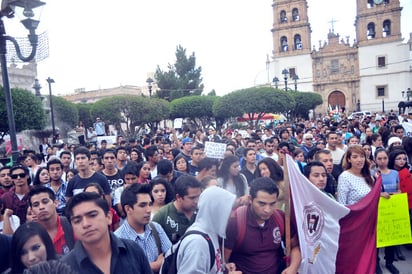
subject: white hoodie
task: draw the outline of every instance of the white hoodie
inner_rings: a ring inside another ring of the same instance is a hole
[[[219,247],[218,237],[226,239],[226,228],[236,196],[220,187],[212,186],[203,191],[199,198],[198,211],[195,222],[189,227],[187,231],[195,230],[207,233],[213,242],[215,253],[214,267],[210,271],[210,255],[208,242],[203,236],[196,234],[189,235],[182,240],[178,253],[177,260],[177,268],[179,274],[214,273],[223,273],[224,264],[222,251]]]

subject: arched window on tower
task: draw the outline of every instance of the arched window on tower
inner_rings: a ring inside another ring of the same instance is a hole
[[[287,21],[286,11],[284,10],[283,9],[280,13],[280,22],[282,23],[286,23]]]
[[[301,50],[303,48],[301,39],[301,35],[297,34],[294,37],[294,46],[295,50]]]
[[[371,24],[370,22],[367,26],[367,35],[368,39],[374,39],[376,34],[375,28],[375,24],[371,22]]]
[[[385,20],[383,23],[382,27],[383,27],[382,31],[383,35],[383,37],[387,37],[391,35],[391,21],[389,20]]]
[[[367,8],[370,8],[374,6],[374,0],[368,0],[367,3]]]
[[[281,50],[281,51],[286,52],[288,51],[288,43],[287,38],[286,36],[282,36],[280,40]]]
[[[299,21],[299,12],[297,8],[293,8],[292,13],[293,22],[294,21]]]

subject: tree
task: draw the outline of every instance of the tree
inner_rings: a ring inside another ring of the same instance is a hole
[[[46,115],[43,108],[42,103],[40,98],[35,96],[29,91],[22,89],[12,89],[13,108],[16,131],[17,132],[28,129],[43,129],[45,125],[46,119]],[[4,89],[1,87],[0,96],[0,140],[9,133],[9,128],[7,112],[4,93]]]
[[[203,87],[201,75],[201,67],[196,67],[196,58],[194,53],[188,57],[186,55],[186,50],[180,44],[176,49],[176,61],[174,65],[168,64],[168,71],[162,71],[159,66],[156,68],[155,78],[157,85],[160,89],[157,92],[156,96],[163,99],[167,99],[170,101],[179,98],[192,95],[200,95],[203,91]]]
[[[110,98],[106,98],[98,101],[92,106],[91,112],[94,117],[99,117],[108,124],[112,124],[119,130],[121,130],[121,123],[125,123],[129,135],[133,136],[135,132],[135,128],[147,123],[151,128],[160,121],[168,118],[170,112],[169,109],[169,104],[166,100],[132,95],[127,95],[125,96],[115,96]]]
[[[93,105],[94,104],[88,103],[80,103],[75,105],[78,111],[79,117],[79,122],[82,121],[85,127],[88,127],[93,126],[95,119],[96,118],[91,115],[91,109]]]
[[[257,125],[259,121],[266,113],[276,112],[280,113],[289,111],[295,107],[295,102],[293,97],[287,92],[274,89],[270,87],[254,87],[235,91],[222,97],[216,101],[213,107],[213,111],[216,116],[227,118],[243,116],[243,114],[247,114],[252,127],[254,118]]]
[[[188,97],[185,97],[174,100],[171,103],[171,113],[170,115],[172,119],[177,118],[190,118],[198,128],[201,126],[206,126],[210,125],[214,116],[213,109],[213,105],[217,97],[215,96],[192,96]]]
[[[79,117],[78,111],[74,103],[67,100],[62,97],[52,95],[53,109],[55,124],[59,131],[61,135],[66,135],[68,131],[72,130],[72,129],[78,125]]]
[[[320,94],[312,92],[300,92],[292,91],[294,92],[290,92],[290,93],[293,97],[296,103],[295,107],[291,112],[292,117],[301,116],[305,118],[308,118],[308,114],[309,110],[314,109],[319,105],[323,103],[322,97]]]

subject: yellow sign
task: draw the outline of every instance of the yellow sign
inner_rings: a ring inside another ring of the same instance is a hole
[[[378,207],[377,239],[377,248],[391,246],[409,243],[412,243],[411,230],[408,207],[407,194],[406,193],[391,195],[389,200],[382,197],[380,199]]]

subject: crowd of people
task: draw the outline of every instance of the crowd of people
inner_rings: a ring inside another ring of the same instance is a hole
[[[63,144],[48,146],[46,141],[37,149],[27,149],[22,152],[17,165],[0,167],[0,257],[0,273],[43,273],[27,271],[56,267],[67,268],[67,273],[160,273],[164,261],[173,246],[180,245],[176,264],[179,273],[297,273],[301,260],[296,225],[292,219],[290,259],[285,262],[282,244],[285,240],[285,203],[287,199],[284,177],[285,153],[293,156],[296,166],[320,191],[344,205],[354,205],[369,193],[378,177],[382,178],[382,197],[387,198],[396,193],[407,193],[410,217],[412,214],[412,179],[411,175],[412,137],[408,137],[402,123],[405,118],[373,114],[369,117],[357,117],[336,121],[324,119],[277,123],[259,128],[247,128],[244,132],[228,127],[218,133],[215,129],[177,130],[160,129],[150,134],[144,134],[140,139],[117,137],[117,143],[109,144],[104,138],[104,131],[98,131],[100,139],[79,138],[81,144]],[[392,273],[400,273],[393,262],[406,259],[402,252],[402,246],[385,247],[385,266]],[[205,151],[206,142],[226,143],[226,150],[220,159],[210,158]],[[216,256],[210,256],[208,243],[201,234],[184,235],[191,230],[208,234]],[[378,264],[369,267],[378,273],[382,270]]]

